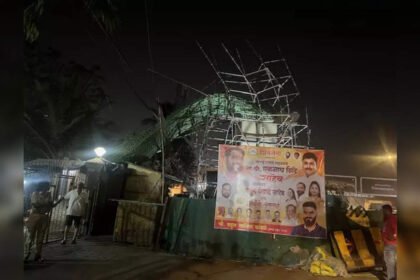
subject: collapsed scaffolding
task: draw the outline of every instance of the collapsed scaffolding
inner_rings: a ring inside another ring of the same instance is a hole
[[[238,51],[236,57],[222,44],[223,49],[234,66],[234,71],[223,71],[218,69],[215,62],[211,60],[199,44],[199,47],[218,77],[219,84],[222,85],[223,94],[218,96],[225,99],[227,103],[225,114],[208,116],[204,127],[196,132],[196,140],[194,148],[197,149],[197,170],[196,183],[203,191],[207,186],[207,171],[217,171],[218,161],[218,148],[220,144],[256,146],[277,147],[308,148],[310,140],[310,131],[308,127],[308,118],[306,113],[306,124],[299,123],[299,113],[292,111],[290,104],[300,93],[285,58],[274,60],[264,61],[250,44],[250,48],[259,62],[256,68],[247,71]],[[234,104],[239,99],[244,100],[249,104],[254,105],[254,111],[238,110]]]
[[[179,109],[168,116],[160,124],[145,130],[140,134],[128,138],[115,161],[121,160],[136,161],[139,156],[151,158],[162,150],[161,137],[165,137],[169,142],[178,139],[184,139],[193,150],[195,159],[194,167],[188,170],[190,180],[189,189],[198,197],[203,197],[208,186],[215,188],[214,184],[207,179],[208,173],[217,171],[218,161],[218,148],[220,144],[275,147],[308,148],[310,144],[310,130],[308,126],[308,113],[304,124],[299,122],[300,114],[291,110],[291,104],[300,94],[297,86],[286,60],[282,58],[265,61],[249,43],[249,47],[257,62],[252,66],[244,64],[238,51],[235,56],[222,44],[223,51],[228,57],[228,62],[221,71],[215,60],[211,60],[202,47],[198,45],[217,77],[212,89],[206,89],[212,93],[203,92],[188,85],[151,70],[151,71],[198,93],[202,96],[185,107]]]

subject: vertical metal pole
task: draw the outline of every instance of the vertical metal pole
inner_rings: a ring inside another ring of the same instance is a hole
[[[47,217],[48,215],[48,222],[46,231],[46,235],[44,241],[44,243],[47,243],[48,242],[50,229],[51,223],[52,213],[53,209],[52,209],[48,212]],[[54,190],[53,188],[53,191],[51,199],[54,199],[55,188]]]
[[[162,160],[161,183],[162,181],[161,190],[161,203],[163,203],[164,197],[165,178],[164,174],[165,170],[164,164],[165,166],[164,158],[165,160],[164,147],[164,137],[162,123],[162,112],[161,107],[159,102],[158,100],[159,120],[161,136],[161,153],[162,157],[161,162]]]
[[[161,216],[160,218],[160,222],[159,224],[157,236],[155,241],[154,248],[155,250],[159,249],[159,243],[162,232],[164,220],[166,212],[168,201],[168,197],[166,197],[164,203]],[[181,185],[181,189],[182,191],[182,187]]]
[[[97,201],[99,194],[101,182],[101,177],[104,166],[101,166],[99,173],[97,176],[98,177],[97,188],[98,189],[94,190],[92,205],[91,207],[90,218],[88,229],[88,235],[91,235],[93,227],[94,217],[95,209],[97,202]]]

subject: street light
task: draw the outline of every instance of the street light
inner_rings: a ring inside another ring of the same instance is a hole
[[[94,149],[95,152],[98,157],[102,157],[106,152],[105,148],[101,147],[98,147]]]
[[[384,159],[385,159],[389,161],[393,161],[397,158],[396,155],[391,153],[387,153],[384,157]]]

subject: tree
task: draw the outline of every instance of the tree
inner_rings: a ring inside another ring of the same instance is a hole
[[[47,158],[68,157],[75,157],[75,151],[86,148],[90,148],[94,145],[95,137],[99,137],[101,133],[111,129],[113,124],[98,117],[99,113],[111,103],[102,86],[103,79],[99,72],[99,67],[88,68],[75,62],[63,63],[58,52],[50,49],[44,53],[34,46],[26,48],[25,58],[25,94],[24,117],[25,133],[24,142],[25,160],[41,157]]]
[[[165,173],[175,175],[179,178],[187,179],[188,175],[188,171],[192,170],[195,159],[194,153],[191,146],[188,143],[189,137],[173,139],[171,139],[167,133],[166,128],[165,119],[185,104],[186,98],[188,94],[188,90],[181,85],[177,85],[176,90],[176,94],[173,102],[166,101],[162,102],[158,100],[156,102],[156,108],[148,108],[152,115],[153,116],[142,120],[142,124],[147,126],[156,127],[163,130],[164,142],[164,151]],[[153,155],[148,163],[154,170],[160,170],[162,166],[162,142],[156,144],[160,147],[160,151]],[[160,122],[160,118],[162,118],[162,128]],[[145,160],[144,157],[141,157],[144,164]]]
[[[165,118],[174,112],[181,107],[186,106],[186,101],[191,92],[188,89],[181,85],[177,84],[176,89],[176,94],[174,99],[172,102],[168,101],[162,101],[156,100],[156,107],[150,107],[146,108],[152,113],[152,116],[144,119],[140,122],[144,125],[148,126],[152,126],[156,125],[159,121],[159,116],[158,107],[162,110],[163,117]]]
[[[119,20],[117,14],[117,9],[112,0],[103,0],[99,1],[85,0],[64,0],[56,1],[34,0],[26,0],[24,14],[24,33],[26,42],[33,43],[39,39],[40,33],[38,27],[42,18],[46,16],[47,11],[52,14],[58,10],[60,11],[64,11],[76,18],[85,17],[95,21],[99,26],[107,32],[111,33],[115,30],[119,23]]]

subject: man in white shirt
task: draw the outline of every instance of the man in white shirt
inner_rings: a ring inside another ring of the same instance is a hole
[[[68,207],[66,211],[66,217],[64,233],[63,239],[61,244],[65,244],[66,242],[68,231],[74,222],[75,229],[72,241],[72,244],[75,244],[79,229],[82,217],[84,217],[86,209],[86,205],[88,202],[88,197],[87,193],[82,191],[84,187],[84,183],[79,183],[77,189],[72,190],[67,193],[63,198],[69,201]]]

